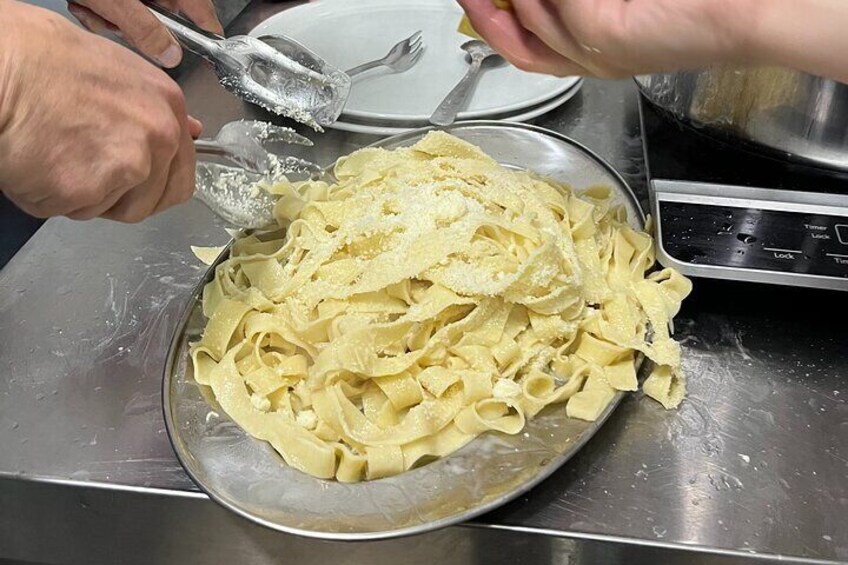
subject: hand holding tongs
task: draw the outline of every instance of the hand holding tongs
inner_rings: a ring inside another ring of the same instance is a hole
[[[303,53],[302,58],[282,53],[263,41],[249,36],[237,36],[226,38],[201,29],[189,21],[149,0],[142,1],[186,48],[212,63],[223,86],[240,98],[263,107],[271,112],[289,117],[318,129],[323,125],[331,124],[338,118],[349,96],[351,81],[345,73],[331,66],[301,45],[291,40]],[[306,59],[314,61],[317,65],[308,67],[297,61]]]

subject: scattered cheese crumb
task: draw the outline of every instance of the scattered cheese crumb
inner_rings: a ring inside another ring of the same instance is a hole
[[[252,394],[250,397],[251,404],[258,410],[265,412],[269,411],[271,407],[270,401],[264,396],[256,394]]]
[[[296,420],[297,424],[307,429],[314,429],[317,425],[317,417],[314,411],[310,410],[304,410],[297,413]]]
[[[493,397],[497,399],[503,399],[516,397],[521,394],[521,386],[512,379],[504,378],[498,378],[493,387]]]

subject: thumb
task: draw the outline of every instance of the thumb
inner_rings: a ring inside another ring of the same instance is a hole
[[[188,130],[193,140],[194,139],[198,139],[202,133],[203,129],[203,125],[202,122],[192,116],[188,115]]]
[[[113,23],[123,34],[126,39],[145,55],[157,61],[163,66],[169,68],[177,66],[182,58],[182,51],[175,39],[144,4],[136,0],[115,0],[107,2],[93,2],[89,0],[82,1],[77,0],[106,20]]]
[[[138,22],[132,27],[124,30],[127,39],[143,53],[159,62],[163,67],[170,68],[176,67],[182,61],[182,51],[178,43],[162,24],[161,24],[152,14],[148,13],[143,17],[139,18]],[[138,6],[146,10],[139,2]]]

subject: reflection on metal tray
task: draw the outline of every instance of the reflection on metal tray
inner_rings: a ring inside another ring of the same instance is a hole
[[[197,287],[174,336],[164,376],[164,405],[167,430],[180,461],[196,483],[214,499],[231,510],[258,523],[281,531],[328,539],[377,539],[424,532],[470,519],[517,497],[542,481],[580,449],[603,424],[624,396],[620,392],[598,421],[591,423],[565,417],[565,410],[551,407],[529,422],[524,432],[516,436],[485,434],[450,456],[394,477],[354,484],[320,480],[286,466],[269,445],[249,437],[219,409],[211,408],[199,386],[193,381],[188,344],[198,339],[205,324],[199,299],[202,285]],[[528,125],[510,125],[494,122],[466,122],[448,128],[448,132],[475,144],[506,166],[527,168],[580,189],[599,184],[612,185],[619,203],[624,205],[635,228],[643,225],[643,216],[629,187],[613,169],[584,147],[556,133]],[[389,138],[375,145],[391,149],[411,145],[425,135],[429,128]],[[213,277],[214,267],[208,271],[204,283]]]

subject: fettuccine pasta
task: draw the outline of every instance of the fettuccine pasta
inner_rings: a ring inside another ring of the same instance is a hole
[[[210,387],[219,405],[250,434],[271,444],[289,465],[320,478],[357,481],[395,475],[433,458],[447,456],[483,432],[519,433],[544,407],[560,403],[571,417],[594,421],[619,391],[637,390],[636,359],[642,353],[657,365],[643,390],[667,407],[677,406],[684,394],[679,345],[669,337],[669,324],[690,289],[689,281],[671,269],[647,274],[654,262],[652,238],[628,226],[623,208],[613,203],[609,187],[592,187],[578,195],[568,187],[522,172],[507,170],[474,146],[445,133],[433,132],[412,147],[390,151],[369,147],[339,160],[335,167],[336,185],[315,181],[267,187],[281,196],[275,212],[284,231],[239,239],[204,290],[203,308],[209,324],[191,351],[196,382]]]

